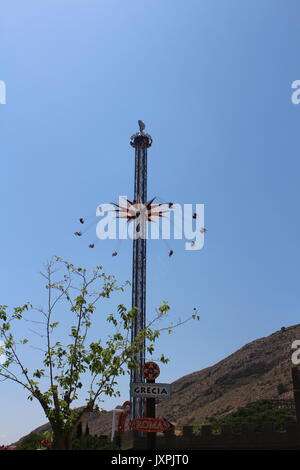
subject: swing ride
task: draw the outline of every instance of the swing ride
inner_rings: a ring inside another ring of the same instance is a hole
[[[132,308],[135,307],[137,312],[132,330],[131,341],[133,342],[141,330],[145,328],[146,322],[146,270],[147,222],[154,222],[165,217],[165,213],[172,212],[174,203],[170,202],[160,202],[154,205],[155,197],[147,201],[147,153],[148,149],[152,144],[152,137],[144,131],[146,127],[142,120],[138,120],[139,131],[130,137],[130,144],[135,150],[135,166],[134,197],[133,202],[125,198],[125,204],[110,203],[116,208],[111,210],[114,212],[117,219],[126,219],[128,224],[133,224],[134,237],[133,242],[132,283]],[[136,359],[141,368],[131,371],[130,383],[141,383],[145,381],[142,371],[143,366],[145,362],[144,351],[145,349],[145,344],[137,354]],[[131,397],[131,419],[144,418],[144,403],[142,398],[136,397]],[[88,218],[82,217],[79,220],[80,224],[84,226],[83,230],[74,232],[75,236],[80,237],[84,235],[94,223],[86,225]],[[175,251],[169,247],[168,252],[168,257],[172,257]],[[92,242],[87,245],[91,249],[95,248],[96,242]],[[112,257],[116,257],[119,251],[115,250],[112,253]],[[206,230],[203,226],[200,231],[205,234]],[[195,219],[199,216],[195,212],[192,217]],[[98,212],[102,212],[101,205]]]

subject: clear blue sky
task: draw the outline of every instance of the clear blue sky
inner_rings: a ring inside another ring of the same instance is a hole
[[[125,241],[118,257],[111,258],[114,242],[100,242],[93,251],[72,235],[78,227],[78,217],[94,212],[97,204],[114,200],[121,194],[133,195],[133,150],[129,145],[130,135],[137,130],[137,119],[143,119],[154,140],[149,156],[149,195],[183,203],[205,203],[205,223],[208,229],[204,250],[187,253],[177,241],[174,257],[168,258],[164,241],[149,242],[148,287],[148,313],[164,299],[171,303],[173,320],[189,314],[194,306],[198,306],[202,321],[196,324],[188,324],[161,342],[161,347],[171,358],[170,365],[162,367],[161,381],[170,382],[181,376],[214,364],[246,343],[279,329],[299,322],[299,141],[300,107],[291,103],[291,82],[300,78],[299,42],[299,2],[280,0],[152,0],[87,0],[28,0],[21,2],[6,0],[1,5],[0,32],[0,78],[7,84],[7,105],[0,105],[1,151],[1,208],[0,303],[15,306],[28,300],[42,304],[42,283],[38,274],[42,265],[54,254],[88,267],[101,263],[121,280],[131,278],[131,244]],[[26,401],[27,394],[13,385],[1,384],[0,442],[10,442],[46,421],[39,406]],[[127,383],[122,382],[122,399],[107,401],[103,406],[110,408],[128,398]],[[121,300],[130,306],[130,291]]]

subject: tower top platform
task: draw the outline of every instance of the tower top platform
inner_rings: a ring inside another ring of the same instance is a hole
[[[146,126],[142,120],[138,120],[139,130],[140,131],[132,135],[130,141],[130,145],[134,147],[135,148],[140,147],[144,147],[149,148],[152,144],[152,137],[148,134],[144,132],[144,130]]]
[[[152,138],[150,135],[143,132],[138,132],[134,134],[133,134],[130,139],[130,145],[135,148],[139,146],[149,148],[152,144]]]

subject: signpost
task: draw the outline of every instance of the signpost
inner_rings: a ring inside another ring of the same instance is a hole
[[[156,449],[156,432],[164,432],[172,427],[171,423],[165,419],[155,419],[155,404],[156,398],[169,398],[171,394],[171,385],[164,383],[155,383],[155,379],[160,375],[160,368],[155,362],[146,362],[142,368],[142,373],[147,382],[136,382],[132,381],[130,387],[130,392],[132,400],[137,399],[146,400],[145,417],[134,418],[130,421],[129,426],[133,430],[147,433],[147,449]]]

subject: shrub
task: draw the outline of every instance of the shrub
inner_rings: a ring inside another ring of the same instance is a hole
[[[88,434],[75,439],[72,444],[72,449],[75,450],[117,450],[119,449],[117,445],[113,442],[109,441],[105,439],[94,436]]]

